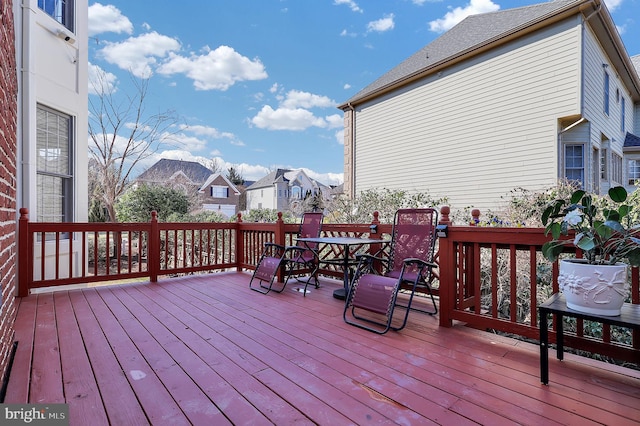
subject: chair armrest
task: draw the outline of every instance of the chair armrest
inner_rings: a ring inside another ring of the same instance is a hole
[[[403,260],[405,264],[405,265],[418,264],[419,266],[424,267],[437,268],[438,266],[436,263],[432,262],[428,262],[418,258],[407,258]]]
[[[281,249],[286,249],[286,247],[282,245],[270,242],[265,242],[264,245],[266,247],[273,247]]]

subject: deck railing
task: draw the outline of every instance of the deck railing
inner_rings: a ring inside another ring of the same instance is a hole
[[[448,230],[448,237],[439,239],[440,293],[440,326],[451,326],[454,321],[461,321],[472,327],[503,332],[539,340],[539,322],[537,306],[558,291],[558,263],[551,264],[541,255],[541,247],[549,238],[545,236],[543,228],[505,228],[462,226],[451,226]],[[566,345],[575,349],[591,352],[634,363],[640,364],[640,333],[625,328],[604,326],[576,319],[564,319],[570,323],[564,327],[576,331],[565,336]],[[631,268],[631,303],[640,304],[640,292],[638,268]],[[555,333],[551,333],[551,341],[555,342]]]
[[[161,277],[180,274],[235,269],[255,269],[265,242],[291,245],[300,227],[296,224],[285,224],[280,217],[275,223],[253,223],[238,221],[225,223],[160,223],[154,215],[149,223],[47,223],[29,222],[27,209],[21,209],[19,229],[19,296],[26,296],[34,288],[73,284],[136,279],[156,281]],[[539,338],[537,305],[558,290],[557,277],[557,264],[550,264],[541,257],[540,249],[547,239],[542,228],[504,228],[448,225],[448,237],[439,239],[436,259],[440,265],[434,285],[436,294],[440,297],[440,325],[449,327],[457,320],[473,327],[510,333],[535,340]],[[567,346],[637,363],[640,358],[640,333],[613,327],[597,327],[578,321],[566,328],[575,327],[575,333],[566,333]],[[347,236],[377,238],[389,238],[393,225],[379,223],[374,212],[374,221],[366,224],[323,224],[323,236]],[[640,304],[639,272],[637,268],[631,268],[632,303]],[[327,246],[321,252],[322,259],[329,260],[343,257],[339,247]],[[321,274],[338,278],[344,273],[334,263],[320,270]],[[443,207],[441,221],[448,224],[448,207]],[[364,246],[356,249],[375,251],[380,247]],[[631,345],[621,344],[621,340],[632,341]],[[552,343],[556,337],[552,331],[550,335]]]

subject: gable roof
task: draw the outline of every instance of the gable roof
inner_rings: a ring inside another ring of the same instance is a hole
[[[239,189],[224,175],[220,173],[214,173],[216,174],[211,174],[204,183],[197,191],[201,193],[204,192],[205,188],[213,183],[218,177],[222,177],[226,183],[229,188],[237,195],[241,194],[240,193]]]
[[[258,180],[251,185],[247,187],[247,190],[250,190],[272,186],[275,181],[281,180],[283,175],[292,170],[284,169],[277,169],[271,172],[262,178]]]
[[[363,89],[337,108],[346,109],[355,104],[363,102],[415,80],[436,72],[441,69],[478,54],[533,31],[578,13],[584,9],[585,15],[595,11],[601,16],[602,23],[596,28],[615,32],[610,37],[614,46],[630,64],[628,56],[611,18],[605,7],[599,8],[600,0],[556,0],[543,3],[495,12],[469,16],[448,31]],[[636,88],[637,93],[640,94],[640,80],[634,70],[627,70],[635,75],[626,81]],[[587,8],[593,4],[592,9]]]
[[[626,148],[640,148],[640,137],[637,136],[627,132],[624,142],[623,147]]]
[[[305,173],[303,169],[297,169],[293,170],[289,169],[278,169],[271,172],[267,175],[246,188],[246,190],[253,190],[273,186],[274,183],[281,182],[290,182],[302,175],[308,179],[312,187],[319,189],[325,188],[329,188],[328,186],[311,178]]]
[[[142,181],[148,181],[155,182],[169,180],[178,173],[182,173],[195,184],[202,185],[213,172],[209,169],[201,164],[196,162],[168,159],[161,159],[138,176],[135,180]]]

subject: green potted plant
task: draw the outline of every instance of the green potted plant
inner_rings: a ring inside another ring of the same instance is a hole
[[[609,202],[602,200],[596,204],[593,196],[580,189],[574,191],[569,199],[558,199],[550,203],[545,209],[542,216],[542,222],[545,227],[545,235],[551,234],[552,240],[543,245],[542,252],[545,258],[552,262],[558,260],[566,245],[571,245],[581,250],[583,255],[583,259],[564,259],[560,261],[559,286],[566,298],[568,307],[579,311],[595,314],[615,316],[620,314],[620,309],[629,294],[629,285],[627,275],[627,265],[640,266],[640,239],[635,236],[640,225],[633,223],[633,207],[626,203],[628,194],[624,187],[618,186],[608,190]],[[568,237],[572,231],[572,238]]]

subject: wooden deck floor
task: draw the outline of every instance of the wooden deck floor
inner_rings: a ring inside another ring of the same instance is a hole
[[[284,293],[264,295],[248,290],[249,274],[236,272],[164,280],[157,284],[134,284],[34,295],[21,300],[16,325],[17,350],[5,403],[69,403],[71,425],[129,425],[306,424],[342,425],[347,424],[531,424],[600,424],[623,425],[640,423],[640,376],[637,371],[619,368],[569,355],[561,363],[550,353],[550,385],[540,385],[538,346],[463,327],[439,328],[435,317],[412,312],[407,329],[380,336],[345,324],[342,319],[342,302],[330,296],[339,283],[327,279],[321,288],[304,297],[290,283]]]

